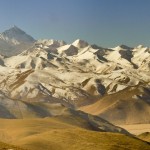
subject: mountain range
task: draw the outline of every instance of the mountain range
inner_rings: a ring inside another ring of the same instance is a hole
[[[46,39],[42,40],[36,40],[22,30],[15,26],[0,34],[0,118],[11,119],[33,119],[49,117],[60,120],[65,117],[65,124],[67,119],[68,119],[67,123],[80,127],[86,125],[85,129],[107,132],[120,133],[132,136],[130,133],[115,125],[142,124],[150,124],[150,48],[142,45],[133,48],[125,45],[121,45],[114,48],[105,48],[95,45],[91,45],[85,41],[78,39],[69,44],[61,40]],[[72,117],[85,123],[85,124],[80,123],[80,125],[73,123]],[[16,144],[16,141],[12,140],[14,144]]]

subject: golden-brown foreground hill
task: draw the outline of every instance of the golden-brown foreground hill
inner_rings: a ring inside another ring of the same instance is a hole
[[[1,142],[0,143],[0,150],[26,150],[12,145],[11,145]]]
[[[60,116],[56,117],[35,119],[0,119],[0,140],[9,143],[25,148],[32,150],[84,150],[92,150],[90,149],[97,150],[149,150],[150,146],[149,144],[138,139],[125,135],[117,133],[104,132],[92,131],[90,126],[81,119],[77,117],[75,118],[71,116]]]

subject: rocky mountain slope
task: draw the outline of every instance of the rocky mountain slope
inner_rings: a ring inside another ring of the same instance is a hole
[[[84,142],[84,149],[100,149],[105,150],[116,149],[120,150],[124,149],[149,150],[149,144],[133,137],[129,132],[113,124],[125,125],[128,124],[146,124],[150,123],[150,48],[140,45],[134,48],[123,45],[118,46],[114,48],[105,48],[94,45],[89,45],[86,41],[78,39],[70,44],[63,41],[53,40],[40,40],[36,41],[16,26],[0,34],[0,119],[0,135],[0,140],[7,143],[11,143],[26,148],[33,149],[43,149],[48,150],[51,146],[51,149],[80,149]]]
[[[19,53],[27,49],[32,46],[35,41],[35,39],[31,37],[31,36],[27,34],[22,30],[16,26],[13,27],[7,30],[2,33],[0,33],[0,54],[8,56],[14,55]]]
[[[31,112],[35,111],[35,115],[40,109],[34,108],[37,103],[43,104],[46,103],[60,103],[67,107],[84,111],[91,114],[97,115],[113,123],[118,124],[149,123],[150,123],[150,48],[140,45],[134,48],[123,45],[118,46],[114,48],[103,48],[95,45],[91,45],[84,41],[79,39],[68,45],[65,41],[47,40],[40,40],[36,42],[26,50],[17,55],[6,57],[2,55],[0,57],[0,88],[1,94],[0,105],[6,113],[4,116],[10,118],[13,116],[17,117],[16,109],[12,109],[18,107],[18,103],[22,106],[22,110]],[[13,38],[13,34],[16,30],[20,33],[15,39],[20,43],[19,39],[23,39],[24,42],[35,41],[31,37],[22,32],[16,27],[7,31],[6,34],[9,38]],[[44,110],[42,115],[46,116]],[[23,38],[19,37],[23,34]],[[14,43],[11,39],[10,43]]]

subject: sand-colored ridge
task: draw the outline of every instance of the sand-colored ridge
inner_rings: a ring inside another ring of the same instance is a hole
[[[89,150],[93,149],[96,150],[136,150],[149,150],[150,146],[148,143],[142,141],[135,138],[131,137],[121,134],[116,133],[102,132],[92,131],[88,129],[89,127],[77,120],[76,125],[73,122],[73,124],[64,118],[64,120],[63,121],[56,117],[57,118],[29,119],[14,119],[10,120],[4,119],[0,119],[1,124],[0,125],[0,140],[14,144],[24,148],[28,148],[30,150],[50,150],[48,149],[57,150],[74,150],[78,149],[80,150],[84,149]]]

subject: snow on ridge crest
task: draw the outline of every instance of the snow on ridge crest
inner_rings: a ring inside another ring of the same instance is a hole
[[[139,102],[139,98],[144,102],[144,97],[147,96],[150,86],[150,55],[149,48],[140,46],[133,48],[123,45],[111,49],[90,45],[85,41],[78,39],[70,44],[66,44],[65,42],[51,39],[36,40],[36,42],[20,54],[9,57],[0,56],[0,90],[12,99],[29,102],[29,103],[36,102],[46,102],[50,104],[52,102],[61,102],[62,104],[66,104],[74,108],[77,108],[85,104],[90,104],[104,97],[114,96],[115,94],[114,101],[118,95],[118,99],[114,106],[124,98],[129,92],[132,96],[127,99],[127,104],[131,102],[133,97]],[[140,92],[140,88],[146,91],[145,93]],[[119,96],[122,92],[124,96]]]
[[[88,46],[89,44],[85,41],[78,39],[76,40],[71,44],[74,45],[76,47],[80,48],[84,48]]]

